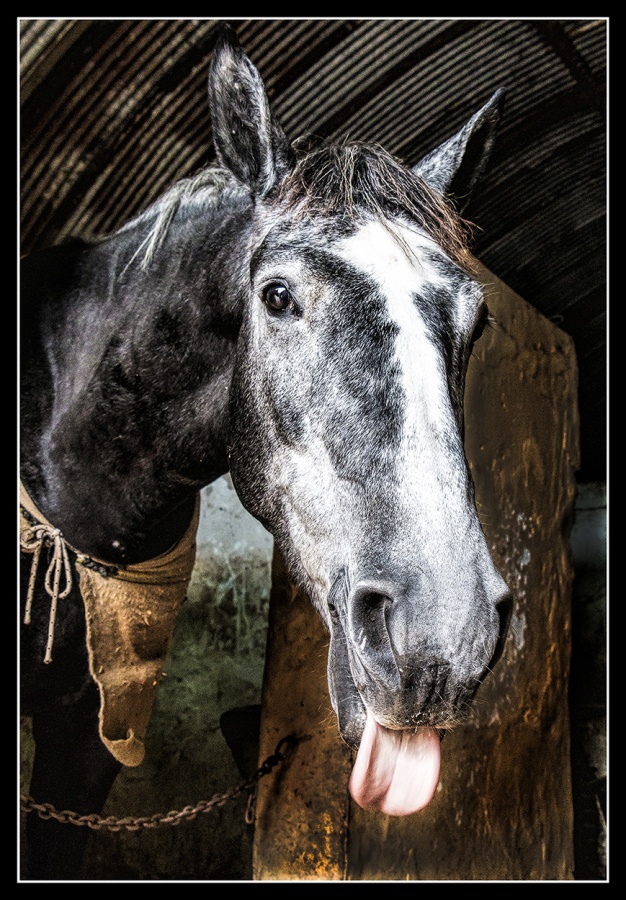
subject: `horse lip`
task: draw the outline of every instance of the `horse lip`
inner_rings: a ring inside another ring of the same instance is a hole
[[[398,695],[397,699],[403,701],[407,715],[399,720],[385,722],[386,715],[369,702],[367,688],[354,673],[351,661],[352,656],[345,621],[345,573],[342,569],[337,575],[328,594],[328,604],[330,611],[329,631],[331,637],[328,656],[328,681],[331,700],[337,719],[341,736],[345,743],[355,751],[359,748],[368,713],[372,715],[381,726],[390,730],[409,731],[423,727],[434,728],[442,742],[446,731],[470,715],[469,705],[483,678],[475,678],[471,695],[467,686],[464,704],[453,711],[429,709],[427,704],[421,711],[416,702],[409,712],[410,691],[402,696]],[[500,618],[500,644],[504,643],[512,604],[505,598],[497,605]],[[482,677],[488,673],[502,647],[497,646],[490,665]]]
[[[367,713],[366,708],[353,678],[349,662],[347,640],[339,618],[333,618],[331,624],[331,637],[328,655],[328,682],[331,701],[336,715],[341,736],[345,743],[353,750],[358,750],[365,725]]]
[[[419,715],[414,717],[410,724],[388,724],[380,714],[365,701],[353,675],[349,660],[348,642],[340,618],[332,617],[330,628],[331,638],[328,657],[328,679],[330,698],[337,718],[341,739],[356,753],[359,749],[368,713],[384,728],[393,731],[414,731],[422,727],[434,728],[442,742],[447,730],[460,723],[465,716],[469,715],[469,710],[465,709],[461,715],[459,710],[453,718],[447,717],[446,724],[429,721],[427,716],[425,722],[418,721]],[[476,688],[480,685],[477,681]]]
[[[354,752],[358,751],[366,721],[368,709],[355,682],[349,665],[347,640],[340,619],[333,618],[331,629],[331,641],[328,660],[328,677],[331,700],[336,714],[342,739]],[[391,729],[401,731],[410,731],[421,726],[415,725]],[[446,729],[430,725],[436,730],[442,741]],[[369,710],[373,716],[384,728],[388,728],[373,711]],[[339,684],[336,678],[338,674],[342,676]]]
[[[513,602],[511,595],[508,594],[496,604],[496,609],[499,619],[499,625],[498,638],[487,671],[491,671],[503,654],[512,616]]]

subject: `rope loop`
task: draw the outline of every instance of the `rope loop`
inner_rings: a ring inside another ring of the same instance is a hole
[[[46,591],[51,598],[50,614],[44,662],[48,665],[51,661],[58,601],[68,596],[72,587],[72,571],[65,540],[59,529],[45,524],[36,524],[23,529],[20,534],[20,546],[23,551],[33,554],[24,618],[24,624],[30,624],[35,584],[42,550],[45,547],[50,550],[48,567],[45,574],[44,585]],[[65,584],[61,587],[62,576]]]

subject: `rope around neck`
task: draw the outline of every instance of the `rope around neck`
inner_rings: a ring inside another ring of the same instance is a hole
[[[35,584],[41,553],[44,546],[53,549],[44,582],[45,590],[51,598],[50,614],[44,663],[49,664],[52,660],[52,652],[58,600],[64,598],[70,593],[72,586],[72,571],[65,541],[59,529],[45,524],[35,524],[21,530],[20,535],[20,546],[22,550],[33,554],[24,619],[24,624],[31,624],[31,611]],[[65,577],[65,587],[61,590],[61,575]]]

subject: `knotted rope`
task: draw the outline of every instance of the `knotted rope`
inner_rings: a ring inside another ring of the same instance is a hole
[[[58,600],[64,598],[70,593],[72,586],[72,571],[64,538],[59,529],[46,524],[33,524],[22,528],[20,532],[20,546],[22,550],[33,554],[24,618],[24,624],[30,624],[34,590],[42,548],[47,547],[52,551],[44,582],[45,590],[51,598],[50,614],[44,663],[49,664],[52,660],[52,649]],[[65,577],[65,587],[61,590],[61,576]]]
[[[67,596],[72,588],[70,561],[77,566],[78,585],[85,609],[86,635],[90,672],[100,691],[99,729],[102,741],[119,762],[128,766],[139,765],[144,756],[144,742],[157,686],[162,679],[165,661],[178,613],[185,598],[195,561],[196,537],[200,507],[200,494],[196,495],[193,514],[186,532],[169,550],[150,560],[118,568],[80,553],[37,508],[24,486],[20,484],[21,525],[20,529],[21,549],[33,554],[24,624],[29,624],[38,565],[43,547],[51,548],[52,556],[46,575],[45,587],[52,599],[45,663],[52,662],[51,652],[58,601]]]

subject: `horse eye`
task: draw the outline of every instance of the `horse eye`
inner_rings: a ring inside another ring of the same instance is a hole
[[[283,312],[289,309],[293,309],[295,305],[293,298],[289,290],[284,284],[274,283],[267,286],[263,292],[263,301],[270,310],[278,312]]]
[[[489,316],[489,312],[486,304],[482,309],[473,331],[470,343],[470,347],[474,345],[479,340],[488,324]]]

